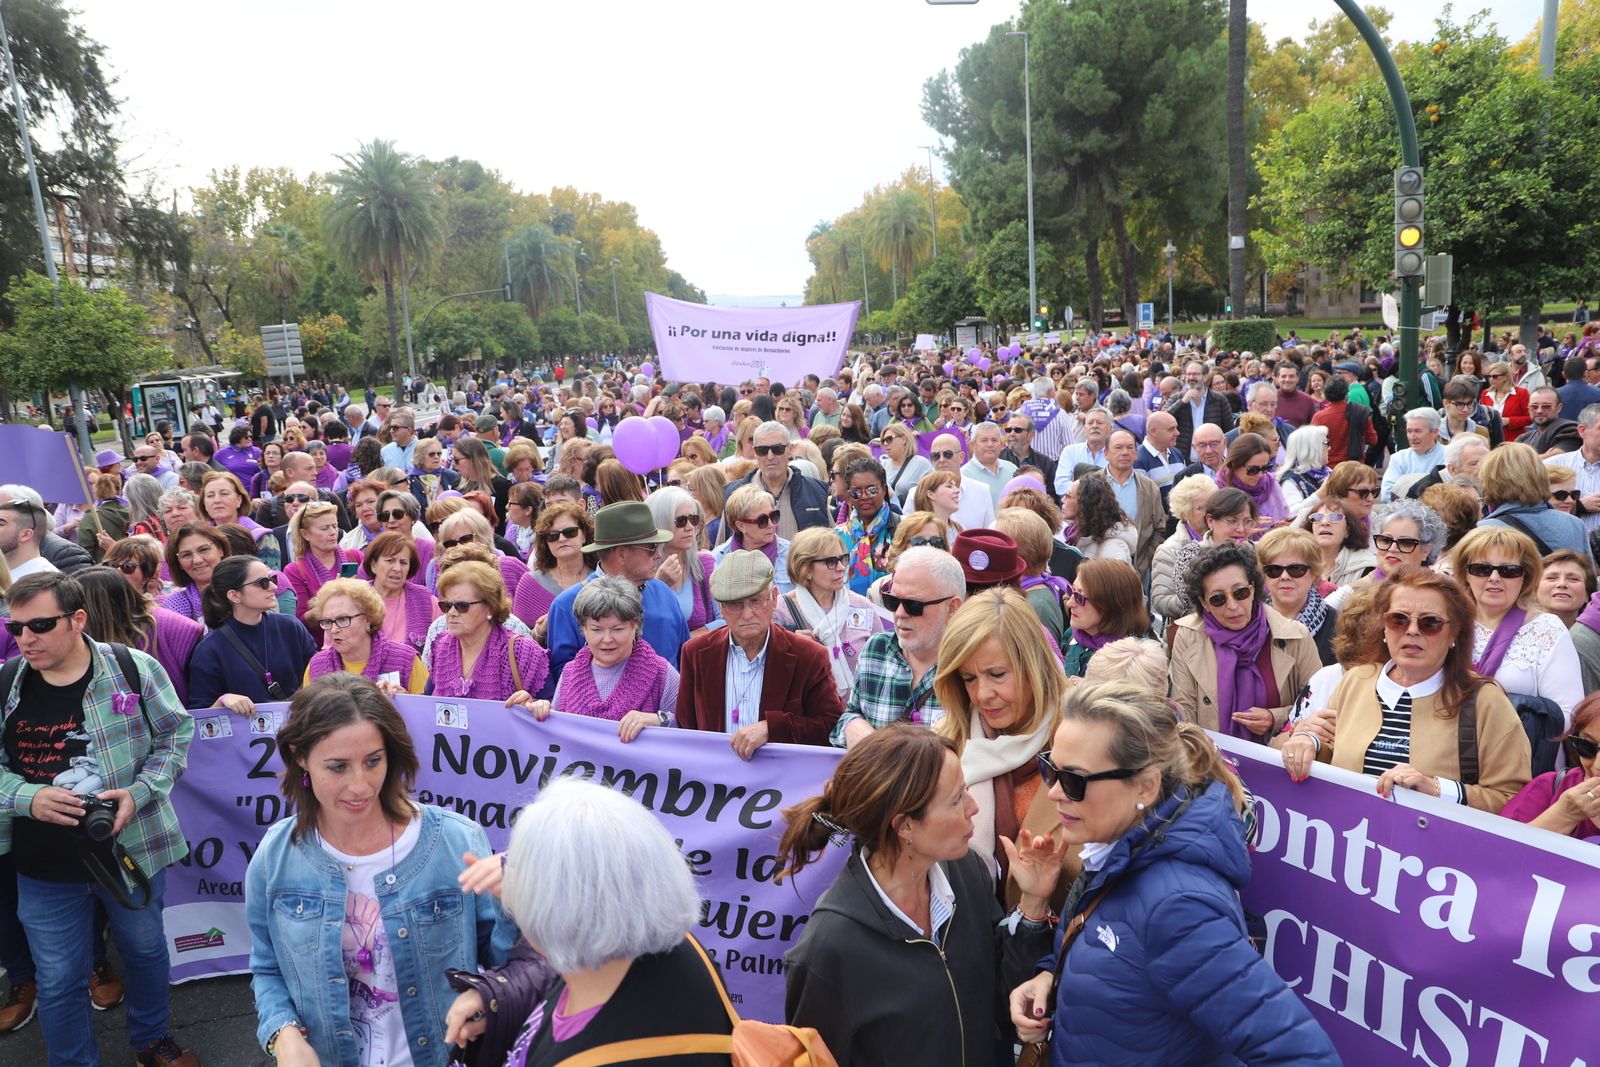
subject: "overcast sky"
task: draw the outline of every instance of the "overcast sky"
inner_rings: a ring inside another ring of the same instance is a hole
[[[417,155],[474,157],[526,192],[567,184],[635,204],[643,224],[659,233],[671,265],[711,294],[798,294],[810,269],[802,243],[812,224],[851,209],[867,189],[928,158],[918,146],[935,143],[919,114],[922,83],[1019,8],[1007,0],[935,8],[919,0],[693,0],[678,3],[614,0],[422,3],[343,0],[70,0],[87,32],[106,46],[124,104],[123,136],[132,169],[167,186],[189,186],[226,164],[287,166],[300,173],[337,169],[336,156],[380,136]],[[1311,20],[1338,12],[1331,0],[1256,0],[1251,12],[1275,37],[1300,35]],[[1540,0],[1457,4],[1457,15],[1486,6],[1507,37],[1522,38],[1539,18]],[[1402,40],[1430,36],[1442,2],[1399,3],[1392,33]]]

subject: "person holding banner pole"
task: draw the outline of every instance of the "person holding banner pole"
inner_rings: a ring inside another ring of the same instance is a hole
[[[966,788],[955,741],[920,727],[895,723],[850,749],[820,794],[782,811],[787,823],[779,848],[787,864],[781,878],[797,874],[834,843],[853,846],[847,865],[818,901],[799,941],[785,956],[786,1018],[791,1025],[816,1028],[841,1067],[897,1063],[931,1067],[991,1064],[1013,1043],[994,1007],[1002,991],[1013,986],[1048,949],[1052,927],[1048,899],[1056,890],[1065,844],[1021,830],[1018,840],[1001,839],[1022,892],[1019,904],[1008,919],[994,894],[986,859],[970,848],[978,805]]]
[[[1252,805],[1242,783],[1201,727],[1180,720],[1164,697],[1127,682],[1075,686],[1067,695],[1050,745],[1037,761],[1068,845],[1081,848],[1084,871],[1067,892],[1055,951],[1040,958],[1034,977],[1011,991],[1010,1016],[1024,1042],[1041,1042],[1053,1027],[1048,1062],[1056,1067],[1078,1064],[1339,1064],[1338,1052],[1301,1000],[1249,942],[1239,895],[1252,875],[1245,818]]]
[[[483,827],[437,804],[417,805],[410,795],[419,762],[402,717],[371,681],[345,671],[319,678],[296,694],[276,739],[284,766],[281,791],[296,813],[270,827],[251,859],[246,878],[246,910],[251,933],[250,960],[260,1045],[285,1067],[410,1063],[415,1067],[443,1067],[450,1056],[443,1021],[453,998],[445,970],[500,964],[509,957],[516,932],[491,894],[464,894],[457,882],[460,872],[490,850]]]

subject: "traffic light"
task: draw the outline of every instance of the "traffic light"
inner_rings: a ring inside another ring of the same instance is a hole
[[[1395,277],[1400,278],[1424,276],[1426,265],[1423,218],[1424,212],[1423,195],[1424,191],[1423,170],[1420,166],[1407,166],[1395,170]]]
[[[1038,313],[1034,319],[1034,329],[1037,331],[1045,331],[1048,327],[1048,320],[1049,310],[1047,304],[1041,304],[1038,309]]]

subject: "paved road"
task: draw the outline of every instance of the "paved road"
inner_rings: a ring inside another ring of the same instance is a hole
[[[256,1019],[247,975],[197,981],[171,987],[172,1030],[180,1043],[194,1050],[206,1067],[267,1067],[275,1063],[261,1051],[255,1040]],[[37,1016],[23,1030],[0,1036],[0,1067],[42,1067],[47,1062],[42,1030]],[[132,1062],[125,1031],[125,1005],[93,1015],[103,1063],[108,1065]]]

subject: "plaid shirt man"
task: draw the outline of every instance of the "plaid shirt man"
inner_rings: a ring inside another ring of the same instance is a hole
[[[893,630],[876,633],[868,639],[859,657],[855,682],[845,708],[830,737],[831,745],[845,747],[845,727],[854,719],[863,719],[876,730],[900,721],[931,725],[943,716],[943,711],[932,686],[937,668],[930,668],[921,679],[913,679],[911,666],[902,653],[897,634]]]
[[[182,707],[164,668],[145,652],[129,649],[142,681],[143,696],[150,723],[140,711],[136,697],[128,691],[120,668],[108,645],[91,641],[92,676],[83,696],[84,727],[90,735],[99,770],[107,788],[129,790],[136,812],[130,824],[118,835],[118,841],[150,877],[187,855],[188,845],[168,796],[185,767],[187,752],[195,730],[193,719]],[[16,812],[28,812],[41,786],[30,784],[8,768],[4,749],[0,746],[0,855],[11,851],[11,820]],[[0,711],[0,731],[18,709],[24,675],[30,669],[24,660]]]

